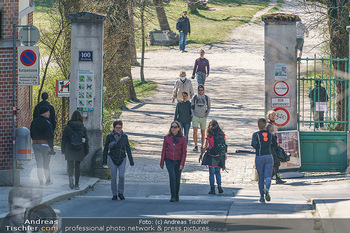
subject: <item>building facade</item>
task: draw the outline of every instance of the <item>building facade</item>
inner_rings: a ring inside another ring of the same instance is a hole
[[[25,127],[29,128],[32,117],[32,95],[30,86],[21,86],[15,85],[16,102],[13,101],[13,24],[22,25],[33,24],[33,20],[34,0],[1,0],[0,3],[0,72],[0,155],[0,185],[6,185],[11,184],[12,180],[13,158],[13,107],[16,106],[16,127]],[[17,31],[16,41],[16,45],[20,46],[18,39],[17,41],[18,33]]]

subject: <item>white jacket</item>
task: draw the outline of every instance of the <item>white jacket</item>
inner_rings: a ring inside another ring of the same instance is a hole
[[[193,97],[194,93],[194,91],[191,80],[186,78],[185,82],[182,82],[179,78],[175,83],[175,84],[173,92],[173,99],[178,99],[176,100],[181,101],[183,100],[182,93],[183,92],[187,92],[189,96],[189,100],[190,99]]]

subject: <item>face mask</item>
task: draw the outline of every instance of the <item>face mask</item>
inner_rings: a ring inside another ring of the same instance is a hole
[[[183,83],[186,79],[186,77],[180,77],[180,79]]]

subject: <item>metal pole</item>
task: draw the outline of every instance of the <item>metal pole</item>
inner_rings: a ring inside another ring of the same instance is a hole
[[[15,146],[16,134],[16,67],[16,24],[14,24],[13,27],[13,186],[16,186],[16,151]]]

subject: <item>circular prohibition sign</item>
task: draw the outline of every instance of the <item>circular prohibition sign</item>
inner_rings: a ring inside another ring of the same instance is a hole
[[[26,50],[21,53],[20,58],[21,63],[25,66],[30,66],[34,65],[37,59],[35,52],[31,50]]]
[[[289,92],[289,88],[288,84],[284,81],[279,81],[274,84],[274,93],[278,96],[284,96]]]
[[[274,111],[276,112],[276,120],[274,124],[279,127],[285,126],[289,121],[290,119],[290,115],[288,111],[284,108],[283,107],[279,107],[273,110]]]

